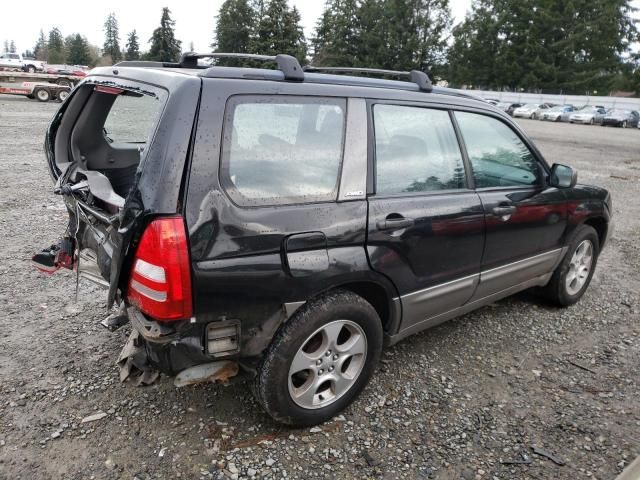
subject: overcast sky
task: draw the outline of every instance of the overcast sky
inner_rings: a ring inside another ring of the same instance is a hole
[[[50,29],[57,26],[65,36],[74,33],[81,33],[93,44],[102,47],[104,40],[103,24],[109,12],[114,11],[119,24],[121,45],[126,44],[126,34],[135,28],[138,32],[142,50],[148,49],[147,41],[159,24],[162,7],[168,6],[176,23],[176,35],[183,43],[183,48],[188,49],[190,42],[194,43],[196,51],[208,51],[212,42],[216,15],[223,0],[165,0],[158,2],[149,0],[67,1],[59,2],[48,0],[31,0],[26,4],[19,0],[0,0],[0,42],[7,40],[15,40],[19,52],[33,48],[42,27],[46,35]],[[291,5],[296,5],[301,13],[306,36],[311,36],[316,22],[324,7],[324,0],[289,0]],[[451,0],[453,15],[462,19],[472,0]]]
[[[109,12],[114,12],[119,23],[121,46],[126,44],[126,34],[135,28],[139,35],[142,50],[147,50],[149,46],[147,42],[153,31],[159,24],[162,7],[168,6],[176,23],[176,35],[183,43],[183,49],[188,49],[190,42],[194,43],[195,51],[208,51],[213,38],[215,17],[223,0],[165,0],[161,2],[147,0],[69,1],[35,0],[23,3],[26,0],[0,0],[0,42],[7,40],[14,40],[19,52],[33,48],[41,28],[46,33],[52,28],[57,26],[65,36],[74,33],[79,33],[87,37],[90,42],[102,48],[104,40],[103,24]],[[290,4],[297,6],[301,13],[306,36],[311,35],[324,6],[325,0],[289,0]],[[471,4],[471,0],[450,0],[451,9],[456,22],[462,20]],[[633,0],[633,4],[640,9],[640,0]]]

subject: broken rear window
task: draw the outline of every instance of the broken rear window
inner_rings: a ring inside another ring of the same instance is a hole
[[[116,97],[104,124],[104,132],[110,141],[117,143],[147,143],[162,107],[163,101],[160,95],[134,94],[126,91]]]

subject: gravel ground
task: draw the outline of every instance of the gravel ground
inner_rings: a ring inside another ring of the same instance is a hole
[[[617,227],[614,238],[602,255],[590,289],[578,305],[564,310],[548,307],[526,292],[410,338],[385,352],[377,374],[360,398],[334,421],[313,429],[286,429],[274,423],[258,407],[245,385],[193,387],[177,390],[166,377],[153,387],[139,388],[120,383],[115,362],[128,333],[127,327],[112,334],[98,324],[106,316],[102,292],[82,283],[76,302],[74,276],[64,272],[46,278],[29,265],[31,254],[55,240],[64,230],[66,217],[61,200],[54,195],[42,152],[44,129],[57,106],[0,95],[0,226],[4,234],[0,239],[0,326],[2,333],[0,360],[0,479],[171,478],[263,478],[573,479],[584,478],[612,479],[640,453],[639,325],[640,301],[640,131],[522,121],[550,162],[563,162],[579,168],[581,181],[599,184],[613,191]],[[554,454],[563,466],[533,452],[533,444]]]

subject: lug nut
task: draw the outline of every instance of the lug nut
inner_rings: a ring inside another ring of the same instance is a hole
[[[316,362],[316,365],[321,365],[322,363],[322,359],[318,359]]]
[[[329,369],[330,372],[334,371],[334,366],[331,366]]]
[[[323,369],[319,369],[318,373],[321,375],[325,372],[324,371]]]
[[[333,356],[333,360],[337,360],[339,358],[338,354],[336,354]]]
[[[332,354],[331,350],[328,350],[325,355],[328,357],[331,356],[331,352]]]

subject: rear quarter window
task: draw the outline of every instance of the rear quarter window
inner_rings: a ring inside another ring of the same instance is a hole
[[[230,99],[226,107],[221,165],[221,183],[233,201],[240,206],[254,206],[332,201],[336,199],[343,150],[346,110],[346,99],[336,99],[265,95],[261,96],[237,96]]]

